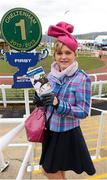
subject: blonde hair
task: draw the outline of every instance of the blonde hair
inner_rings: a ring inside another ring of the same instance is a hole
[[[59,51],[61,51],[61,50],[64,45],[63,43],[57,40],[56,40],[54,44],[54,55],[55,57],[55,53]]]
[[[55,53],[61,51],[62,47],[63,49],[64,44],[61,42],[57,40],[54,42],[54,56],[55,58]],[[73,52],[75,53],[75,57],[77,53],[77,52],[78,51]]]

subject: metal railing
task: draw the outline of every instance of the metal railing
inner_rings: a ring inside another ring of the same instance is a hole
[[[93,158],[100,158],[101,157],[100,154],[101,147],[103,134],[104,125],[106,121],[105,120],[104,115],[107,114],[107,110],[103,110],[98,108],[91,107],[91,109],[101,112],[100,119],[99,127],[98,134],[97,143],[95,157]],[[100,100],[103,100],[103,98],[100,98]],[[105,100],[107,101],[107,97]],[[97,99],[98,101],[98,98]]]

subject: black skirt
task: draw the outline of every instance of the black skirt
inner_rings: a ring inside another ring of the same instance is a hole
[[[43,169],[48,173],[54,173],[58,171],[64,171],[71,170],[79,174],[83,172],[84,170],[88,175],[92,175],[95,173],[95,169],[88,150],[83,136],[81,131],[80,127],[77,127],[73,129],[65,132],[55,132],[48,130],[45,131],[45,140],[42,146],[42,152],[40,161],[40,165],[42,165]]]

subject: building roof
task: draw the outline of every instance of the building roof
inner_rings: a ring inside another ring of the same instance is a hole
[[[95,44],[98,44],[107,45],[107,35],[100,35],[96,37],[95,40]]]

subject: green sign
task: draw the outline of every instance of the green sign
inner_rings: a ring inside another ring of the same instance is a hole
[[[1,32],[4,39],[12,48],[17,50],[20,51],[28,51],[34,49],[39,44],[42,37],[42,29],[41,24],[38,18],[35,14],[28,10],[23,8],[15,8],[10,10],[3,16],[3,17],[1,21]]]

